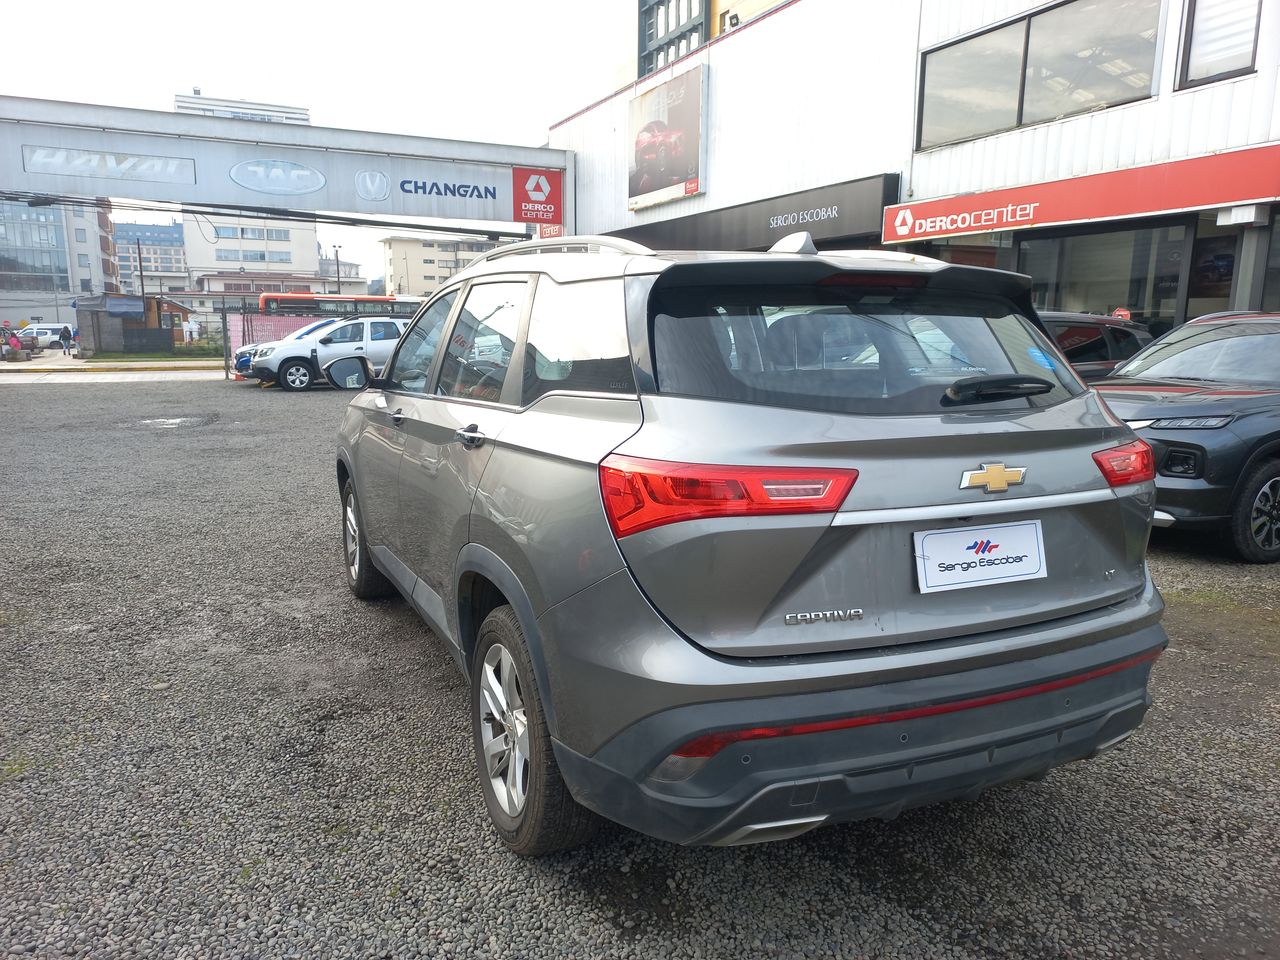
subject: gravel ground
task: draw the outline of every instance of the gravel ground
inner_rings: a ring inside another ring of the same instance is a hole
[[[39,424],[0,437],[0,472],[9,494],[0,541],[5,576],[0,599],[0,955],[120,957],[1056,957],[1280,956],[1280,619],[1277,570],[1241,566],[1196,540],[1160,537],[1151,562],[1170,599],[1171,648],[1156,666],[1150,720],[1123,749],[972,801],[913,811],[897,820],[836,826],[782,844],[732,849],[683,849],[611,828],[591,848],[533,863],[507,855],[489,830],[472,764],[463,685],[443,649],[401,601],[362,605],[347,594],[340,566],[331,439],[344,396],[325,392],[289,396],[237,383],[0,386],[8,424]]]

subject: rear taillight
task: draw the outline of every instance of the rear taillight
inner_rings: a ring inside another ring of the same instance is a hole
[[[714,517],[835,512],[852,489],[859,472],[854,469],[732,466],[719,466],[652,460],[611,454],[601,464],[599,470],[604,506],[615,536],[619,538],[673,522]]]
[[[1153,450],[1145,441],[1135,440],[1133,442],[1093,453],[1093,458],[1110,486],[1115,487],[1153,480],[1155,476],[1155,463]]]

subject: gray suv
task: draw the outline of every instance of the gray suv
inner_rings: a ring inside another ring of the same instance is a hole
[[[341,422],[336,462],[348,582],[361,599],[399,591],[440,636],[470,682],[470,719],[483,798],[503,842],[529,856],[582,843],[605,818],[677,844],[737,844],[791,837],[832,821],[895,815],[913,806],[966,796],[1100,753],[1130,736],[1146,713],[1151,665],[1166,644],[1160,599],[1143,563],[1155,497],[1151,450],[1078,379],[1034,315],[1026,276],[880,252],[817,252],[802,234],[766,253],[660,253],[614,238],[574,238],[504,246],[471,265],[420,310],[381,377],[355,357],[329,366],[333,385],[358,389]]]

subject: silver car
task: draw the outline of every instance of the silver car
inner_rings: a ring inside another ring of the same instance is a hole
[[[420,310],[380,379],[362,359],[338,360],[326,372],[333,385],[359,389],[342,418],[336,461],[347,578],[361,599],[398,591],[436,631],[470,681],[470,718],[482,795],[499,836],[515,852],[532,856],[582,843],[603,817],[677,844],[740,844],[791,837],[830,822],[880,816],[1030,778],[1118,745],[1138,727],[1149,705],[1148,674],[1168,639],[1160,624],[1163,605],[1143,563],[1154,505],[1152,452],[1080,382],[1034,315],[1026,276],[883,253],[816,253],[803,235],[769,253],[662,253],[606,237],[532,242],[499,248],[465,270]]]

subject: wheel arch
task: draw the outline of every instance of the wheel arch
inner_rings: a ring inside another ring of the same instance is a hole
[[[455,636],[464,674],[470,675],[481,623],[491,610],[506,603],[511,606],[519,622],[528,648],[549,730],[554,738],[558,730],[542,635],[531,600],[516,574],[496,553],[477,543],[468,543],[460,552],[456,569]]]
[[[1241,494],[1244,482],[1255,468],[1261,464],[1270,460],[1280,460],[1280,434],[1272,434],[1260,442],[1249,454],[1240,470],[1232,490],[1231,503],[1233,510],[1237,497]]]

